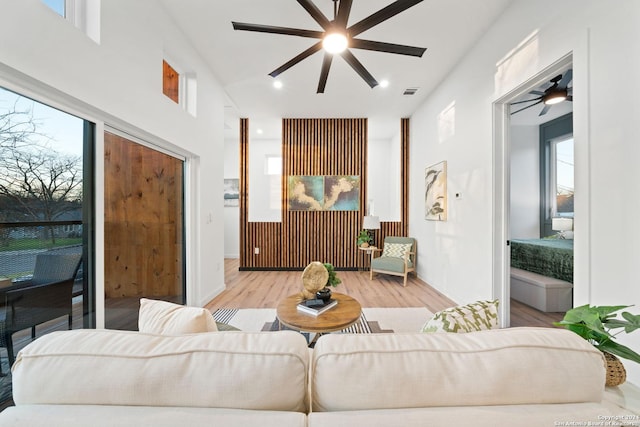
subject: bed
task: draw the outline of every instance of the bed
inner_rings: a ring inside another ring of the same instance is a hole
[[[567,239],[515,239],[511,241],[511,266],[524,270],[540,274],[544,276],[552,277],[573,283],[573,240]]]

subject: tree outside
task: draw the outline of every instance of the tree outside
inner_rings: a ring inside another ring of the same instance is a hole
[[[82,200],[82,156],[61,152],[57,147],[60,141],[48,133],[52,120],[47,116],[47,111],[51,110],[58,114],[63,113],[0,89],[0,222],[49,222],[73,219],[80,219]],[[57,235],[52,225],[38,231],[40,239],[46,238],[55,246]],[[0,228],[0,245],[7,246],[16,230],[12,228]],[[33,238],[34,230],[29,233],[18,232],[18,237]],[[45,116],[44,118],[34,117],[35,108]],[[7,105],[11,99],[11,94],[15,100],[13,104]]]

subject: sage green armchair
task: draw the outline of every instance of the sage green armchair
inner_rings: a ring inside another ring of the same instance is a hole
[[[415,275],[416,264],[417,243],[415,239],[410,237],[405,237],[389,236],[385,238],[383,249],[374,249],[372,255],[370,273],[370,280],[373,280],[374,273],[380,273],[394,275],[404,277],[403,286],[406,287],[408,273],[413,272]],[[377,252],[382,252],[380,256],[376,257]]]

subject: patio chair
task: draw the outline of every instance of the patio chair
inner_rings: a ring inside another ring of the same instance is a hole
[[[2,290],[0,297],[4,306],[0,308],[0,347],[7,347],[10,366],[14,361],[13,334],[24,329],[31,328],[31,338],[35,339],[37,325],[56,319],[63,316],[68,316],[68,328],[72,329],[72,290],[77,272],[81,261],[81,254],[61,254],[43,253],[37,255],[33,278],[27,281],[23,281]]]
[[[35,326],[68,315],[68,329],[72,329],[72,300],[71,295],[74,279],[69,279],[63,281],[33,286],[7,291],[6,293],[4,310],[0,315],[0,346],[6,347],[10,365],[14,363],[13,334],[28,328],[32,328],[32,340],[35,336]]]
[[[82,253],[65,254],[44,252],[37,255],[33,276],[32,280],[22,283],[28,283],[31,285],[36,285],[55,282],[75,278],[81,263]]]

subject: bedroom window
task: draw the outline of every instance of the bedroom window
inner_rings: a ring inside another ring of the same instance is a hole
[[[550,162],[552,187],[550,193],[551,195],[555,195],[550,201],[552,205],[552,217],[560,216],[565,217],[573,217],[574,209],[574,161],[573,150],[574,144],[573,137],[570,137],[551,142],[551,151],[552,161]]]
[[[555,234],[552,229],[552,218],[557,217],[574,218],[574,146],[572,122],[572,113],[566,115],[540,125],[540,205],[540,238]]]

